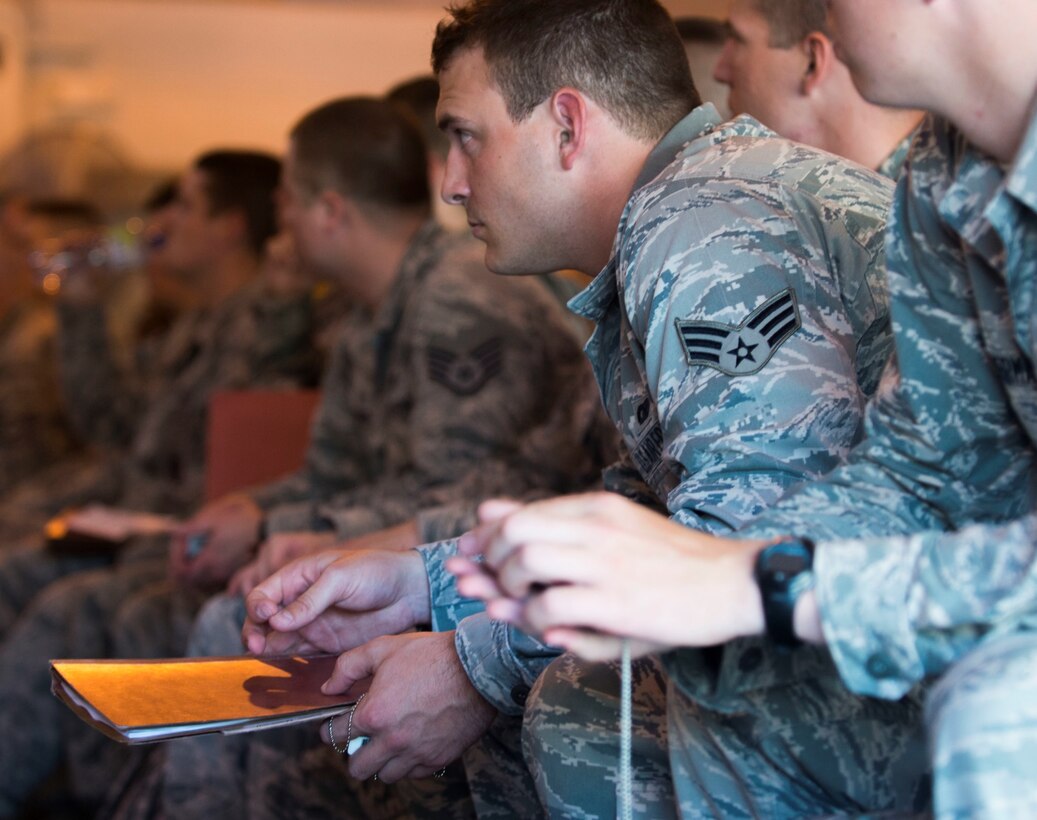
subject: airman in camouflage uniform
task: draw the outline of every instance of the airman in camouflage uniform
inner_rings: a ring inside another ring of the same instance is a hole
[[[147,388],[135,393],[119,390],[123,385],[101,345],[105,332],[101,312],[85,311],[61,330],[69,361],[64,361],[68,394],[81,394],[84,400],[70,403],[106,408],[105,412],[85,414],[84,421],[101,418],[107,430],[96,431],[96,439],[113,443],[128,432],[132,440],[126,455],[108,458],[99,478],[81,491],[79,502],[102,501],[132,509],[183,515],[201,500],[204,474],[205,431],[208,400],[214,391],[264,385],[288,386],[314,383],[319,367],[312,345],[311,311],[308,298],[286,299],[269,295],[259,282],[247,285],[214,309],[197,309],[182,316],[165,343],[157,372],[151,374]],[[101,565],[97,557],[58,558],[34,544],[0,556],[1,635],[8,629],[12,619],[44,585],[77,568]],[[149,552],[152,558],[163,558],[165,551]],[[67,489],[59,494],[66,504],[70,499]]]
[[[724,125],[709,106],[698,109],[676,126],[651,155],[621,221],[615,257],[572,308],[596,320],[598,327],[588,346],[606,406],[622,433],[631,458],[605,476],[607,487],[669,511],[673,519],[689,527],[715,533],[728,532],[762,512],[796,484],[829,471],[858,439],[866,394],[874,390],[889,351],[882,253],[883,231],[891,190],[881,178],[830,156],[783,140],[745,116]],[[601,789],[602,766],[615,766],[614,736],[581,767],[580,745],[593,746],[598,725],[584,735],[567,715],[577,710],[581,719],[608,704],[600,723],[615,727],[617,690],[600,689],[603,680],[619,685],[614,674],[567,660],[548,674],[527,706],[527,720],[544,748],[566,736],[566,755],[538,757],[534,770],[549,809],[604,817],[615,811],[613,792]],[[503,712],[520,715],[530,688],[553,654],[516,630],[475,614],[458,626],[457,646],[473,684]],[[646,663],[638,696],[663,703],[661,691],[652,699],[647,690],[661,681]],[[554,795],[556,777],[578,785],[580,800]],[[654,801],[669,791],[656,777],[646,778]],[[681,235],[680,255],[674,255],[670,231]],[[597,709],[578,702],[588,696]]]
[[[495,277],[486,272],[476,243],[447,234],[431,223],[417,236],[389,301],[376,318],[357,315],[344,323],[324,385],[305,468],[290,478],[251,492],[266,510],[268,532],[330,529],[342,540],[416,517],[421,537],[428,541],[460,533],[474,522],[476,504],[486,496],[503,493],[531,497],[592,486],[615,451],[614,433],[601,411],[592,376],[559,305],[539,282]],[[282,755],[260,738],[189,739],[168,750],[164,770],[165,810],[178,816],[206,816],[230,806],[256,814],[283,815],[293,778],[274,788],[286,772],[328,761],[341,770],[341,764],[308,727],[285,732],[305,760],[293,760],[281,737]],[[191,606],[165,582],[136,593],[115,615],[113,629],[122,656],[134,657],[183,653]],[[352,799],[363,800],[368,814],[389,817],[401,798],[430,818],[438,801],[441,817],[464,817],[470,813],[463,776],[456,782],[406,784],[404,799],[381,787],[359,787]],[[232,654],[241,651],[240,628],[244,616],[239,599],[209,606],[195,625],[194,654]],[[483,337],[496,341],[493,371],[475,379],[478,390],[455,382],[439,366],[439,359],[461,359]],[[236,776],[216,789],[199,788],[224,770]],[[306,795],[307,806],[321,805],[320,791]],[[234,783],[247,783],[248,789],[235,791]],[[306,744],[293,739],[305,733]]]
[[[135,429],[129,454],[122,464],[119,501],[145,509],[181,514],[201,499],[206,407],[213,391],[262,385],[289,386],[312,385],[320,367],[312,342],[311,304],[308,296],[274,296],[257,280],[236,289],[215,305],[182,316],[163,350],[162,367],[144,391],[146,411]],[[0,727],[9,740],[0,749],[4,774],[0,781],[0,813],[13,810],[56,762],[65,732],[60,721],[66,717],[48,693],[47,660],[63,656],[104,657],[110,649],[109,618],[128,593],[165,575],[167,538],[141,538],[130,541],[113,569],[79,573],[56,581],[63,574],[103,563],[102,558],[58,557],[37,546],[4,556],[0,570],[5,636],[0,653],[6,660],[0,673],[0,685],[10,706],[0,713]],[[89,376],[117,376],[96,347],[81,352],[77,375],[96,396],[102,393]],[[88,770],[79,785],[82,793],[96,800],[106,786]],[[78,329],[99,345],[98,315],[92,312]],[[276,159],[263,157],[270,167],[264,196],[271,197],[278,177]],[[106,406],[126,409],[129,420],[134,401],[113,398],[127,394],[115,392]],[[273,230],[273,200],[265,200],[268,230]],[[103,433],[120,436],[118,425],[109,425]],[[265,234],[247,247],[262,248]],[[47,584],[47,589],[32,599],[32,592]],[[67,731],[81,731],[74,723]]]
[[[894,700],[925,695],[932,760],[922,750],[901,765],[901,777],[909,765],[920,779],[931,764],[934,783],[933,807],[938,816],[1026,816],[1037,807],[1028,765],[1037,740],[1031,697],[1037,679],[1034,598],[1037,401],[1030,305],[1036,278],[1037,222],[1031,192],[1037,182],[1037,118],[1031,118],[1024,143],[1009,171],[979,151],[947,122],[932,118],[916,142],[893,208],[888,247],[891,310],[896,328],[896,360],[868,414],[868,437],[843,467],[787,499],[746,531],[752,536],[792,532],[819,540],[815,558],[816,593],[828,650],[800,649],[793,679],[811,667],[861,695]],[[760,675],[742,679],[737,690],[780,686],[787,680],[772,664],[761,664]],[[690,687],[681,652],[672,665],[676,681],[699,701],[702,692]]]
[[[622,215],[612,261],[576,304],[599,325],[587,349],[609,411],[625,438],[632,458],[608,475],[609,486],[659,506],[667,504],[683,524],[726,532],[766,508],[798,481],[824,473],[857,440],[866,392],[875,386],[889,349],[882,267],[882,232],[891,189],[888,182],[870,172],[775,137],[750,119],[723,128],[712,107],[692,111],[652,152]],[[558,652],[479,613],[459,620],[472,606],[459,598],[441,563],[454,546],[421,549],[430,583],[433,629],[452,635],[460,662],[479,695],[500,713],[495,725],[463,757],[480,816],[534,816],[538,813],[518,756],[518,721],[531,684]],[[502,130],[499,99],[483,103],[482,54],[475,48],[452,59],[442,74],[441,120],[456,130],[458,152],[478,157],[494,128]],[[507,255],[504,241],[493,235],[493,199],[474,170],[469,180],[460,173],[443,188],[490,211],[488,260],[521,264]],[[614,807],[599,760],[588,766],[585,788]],[[639,697],[647,709],[662,702],[658,673],[646,668]],[[580,765],[569,758],[560,766],[569,780]],[[563,129],[559,135],[562,147],[578,138]],[[562,15],[545,2],[535,12]],[[587,21],[601,6],[578,10]],[[675,53],[688,71],[674,31]],[[515,13],[534,14],[532,4]],[[379,683],[377,670],[368,701]]]

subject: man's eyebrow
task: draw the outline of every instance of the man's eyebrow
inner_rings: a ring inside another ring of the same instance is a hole
[[[449,114],[444,114],[437,119],[437,126],[440,130],[445,131],[449,130],[453,126],[457,124],[460,120],[455,115]]]

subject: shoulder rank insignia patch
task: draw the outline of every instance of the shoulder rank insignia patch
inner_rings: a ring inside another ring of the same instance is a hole
[[[458,353],[447,348],[432,347],[428,348],[428,373],[431,380],[444,386],[459,396],[470,396],[480,391],[485,384],[502,371],[503,344],[498,336],[483,343],[466,353]]]
[[[730,376],[745,376],[757,373],[767,364],[776,351],[802,324],[796,298],[793,289],[786,289],[763,304],[736,326],[704,321],[677,320],[675,324],[690,365],[702,365],[714,368]]]

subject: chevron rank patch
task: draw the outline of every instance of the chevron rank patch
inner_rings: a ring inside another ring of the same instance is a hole
[[[461,353],[446,348],[432,347],[428,348],[428,373],[431,380],[444,386],[459,396],[468,396],[476,394],[488,382],[502,371],[503,345],[500,337],[495,337],[479,345],[470,351]]]
[[[746,376],[756,374],[767,364],[778,348],[801,327],[801,319],[796,298],[792,289],[786,289],[769,300],[750,314],[737,326],[704,321],[677,320],[675,324],[683,345],[689,365],[702,365],[716,369],[730,376]]]

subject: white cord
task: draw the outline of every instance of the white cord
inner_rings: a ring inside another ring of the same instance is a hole
[[[632,820],[632,679],[630,646],[628,640],[624,640],[622,646],[621,669],[620,737],[620,753],[618,779],[618,805],[617,814],[618,820]]]

